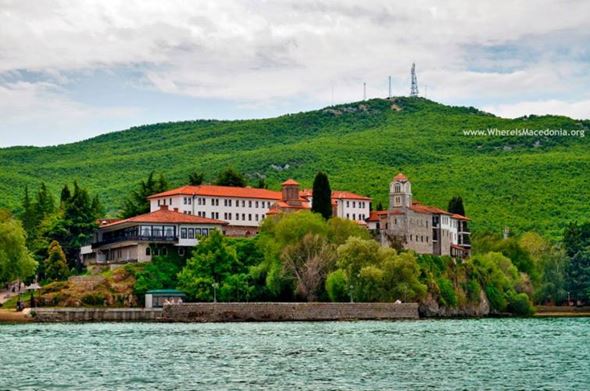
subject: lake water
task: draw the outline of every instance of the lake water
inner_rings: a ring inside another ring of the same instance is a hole
[[[191,389],[281,389],[339,390],[426,389],[590,389],[590,318],[555,318],[551,319],[511,319],[433,320],[381,322],[265,323],[187,324],[112,323],[0,325],[0,389],[75,389],[168,390]]]

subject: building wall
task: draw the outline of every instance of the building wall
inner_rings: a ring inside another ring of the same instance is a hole
[[[369,217],[370,213],[370,200],[362,200],[341,198],[336,200],[336,216],[345,219],[357,221],[365,221]]]

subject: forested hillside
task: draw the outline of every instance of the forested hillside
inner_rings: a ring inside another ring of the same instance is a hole
[[[472,108],[446,106],[420,98],[396,98],[392,100],[379,99],[336,106],[316,111],[260,120],[175,122],[135,127],[125,131],[110,133],[77,143],[44,148],[20,147],[0,149],[0,207],[19,209],[25,185],[35,190],[43,180],[56,196],[63,185],[76,179],[93,194],[98,193],[104,206],[112,214],[116,214],[128,192],[152,170],[164,174],[172,187],[186,183],[190,172],[196,170],[204,172],[211,181],[217,173],[230,166],[242,172],[254,183],[262,176],[273,189],[283,180],[291,176],[309,188],[317,170],[327,171],[333,188],[352,191],[372,196],[375,205],[380,202],[387,206],[388,183],[399,170],[403,171],[413,183],[414,198],[444,208],[453,195],[463,196],[467,213],[473,220],[472,228],[477,232],[492,231],[499,232],[505,225],[515,232],[536,231],[554,238],[559,236],[568,221],[590,219],[590,143],[587,137],[470,137],[463,134],[462,130],[495,128],[504,129],[589,129],[590,121],[579,121],[557,116],[532,116],[511,120],[499,118]]]

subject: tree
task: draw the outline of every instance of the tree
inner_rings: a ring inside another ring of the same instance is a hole
[[[146,180],[139,183],[139,188],[131,193],[124,202],[121,214],[121,218],[127,218],[147,213],[150,211],[150,204],[148,198],[151,195],[163,192],[167,189],[167,183],[163,175],[160,175],[158,179],[154,179],[155,172],[151,171]]]
[[[36,198],[35,211],[38,221],[42,220],[44,218],[55,211],[55,203],[53,197],[46,187],[45,183],[41,183],[41,185]]]
[[[48,249],[48,258],[44,262],[44,274],[46,279],[54,281],[66,279],[69,273],[69,272],[65,255],[59,243],[55,240],[51,242],[51,243]]]
[[[577,252],[571,259],[567,271],[567,286],[572,298],[583,303],[590,303],[590,249]]]
[[[69,188],[67,184],[66,183],[62,189],[60,196],[60,205],[65,205],[63,204],[69,201],[71,197],[71,193]]]
[[[307,234],[299,241],[284,248],[281,257],[283,264],[283,268],[290,277],[296,281],[295,294],[299,297],[303,298],[308,301],[317,301],[322,292],[326,277],[335,262],[336,254],[334,246],[328,243],[325,237],[317,234]]]
[[[448,207],[448,212],[458,214],[464,216],[465,216],[465,209],[464,209],[462,197],[458,196],[453,196],[449,202]]]
[[[267,189],[268,187],[268,186],[264,178],[259,178],[255,186],[256,188],[263,189]]]
[[[189,184],[194,186],[198,186],[204,183],[204,174],[200,172],[194,171],[193,172],[189,174]]]
[[[12,217],[8,211],[4,210],[0,210],[0,284],[4,284],[19,279],[25,279],[33,275],[38,263],[34,260],[26,246],[26,234],[20,222]]]
[[[241,265],[237,257],[236,251],[234,247],[229,245],[221,232],[214,230],[196,246],[193,252],[193,256],[187,260],[187,264],[178,275],[179,288],[195,299],[203,301],[211,301],[213,298],[213,284],[218,284],[221,289],[228,292],[227,285],[237,282],[229,278],[235,271],[239,271]],[[222,300],[226,298],[219,296]]]
[[[383,205],[381,201],[380,200],[376,207],[376,211],[383,211],[384,209]]]
[[[246,187],[246,181],[244,177],[238,172],[230,167],[220,173],[216,179],[215,184],[221,186],[242,187]]]
[[[27,246],[32,242],[38,221],[36,217],[35,211],[35,207],[31,201],[29,193],[28,187],[25,187],[25,191],[23,199],[22,208],[21,220],[23,224],[23,227],[26,233],[27,239]]]
[[[326,220],[332,217],[333,213],[332,206],[331,194],[331,190],[329,182],[327,175],[323,172],[318,172],[315,178],[313,183],[312,198],[312,212],[317,213],[323,216]]]

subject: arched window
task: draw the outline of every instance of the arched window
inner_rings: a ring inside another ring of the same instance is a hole
[[[398,183],[396,183],[395,186],[395,192],[397,193],[401,192],[401,185]]]

